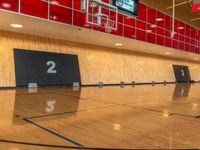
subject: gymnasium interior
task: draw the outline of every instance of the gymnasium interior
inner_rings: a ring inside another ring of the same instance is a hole
[[[0,0],[0,133],[0,150],[57,150],[74,149],[79,150],[84,149],[105,150],[158,149],[200,149],[200,42],[200,0]]]

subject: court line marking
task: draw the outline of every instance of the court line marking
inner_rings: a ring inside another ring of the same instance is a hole
[[[172,112],[169,112],[169,116],[170,116],[174,115],[187,117],[195,119],[199,119],[198,116],[193,116],[181,114]],[[142,107],[136,107],[128,105],[126,105],[127,107],[136,108],[142,109],[155,112],[163,113],[165,111],[151,109]],[[199,117],[200,117],[200,116],[199,115]]]
[[[119,106],[119,104],[114,104],[112,105],[103,107],[99,107],[88,109],[79,110],[64,112],[58,113],[46,115],[35,116],[24,118],[22,119],[33,119],[47,117],[61,115],[73,113],[81,112],[85,112],[93,110],[101,109],[108,108],[112,107]]]
[[[62,90],[61,92],[59,91],[53,92],[53,91],[49,93],[60,95],[71,97],[73,97],[86,100],[90,100],[90,101],[92,100],[104,103],[114,104],[119,105],[123,105],[128,106],[134,108],[139,108],[141,107],[137,107],[129,106],[129,104],[133,104],[135,103],[130,103],[122,104],[109,102],[101,101],[98,99],[88,98],[84,98],[79,96],[73,95],[70,94],[74,92],[69,92],[70,95],[62,93]],[[181,114],[179,114],[171,112],[170,115],[177,115],[193,118],[200,118],[200,116],[193,116]],[[160,110],[155,110],[147,108],[141,108],[144,109],[151,111],[158,112],[164,112]],[[193,96],[190,98],[197,98],[199,97],[195,97]],[[44,93],[40,93],[42,94],[46,94],[45,91]],[[164,99],[166,98],[161,98]],[[66,113],[68,112],[63,112]],[[72,113],[74,112],[69,112]]]
[[[51,93],[52,94],[61,95],[65,97],[71,97],[81,99],[83,100],[94,101],[105,103],[112,104],[120,104],[118,103],[108,102],[99,100],[99,99],[90,98],[86,98],[74,95],[69,94],[71,95],[65,94],[63,93],[58,91],[56,92],[50,91],[52,92],[47,93],[49,92],[45,93],[46,92],[42,93],[38,93],[41,94],[47,94]],[[29,93],[25,94],[18,94],[18,96],[19,96],[29,95]],[[39,94],[37,93],[30,93],[33,94]],[[71,93],[73,93],[72,91]]]
[[[86,112],[87,111],[100,109],[112,107],[119,106],[123,106],[130,107],[135,109],[136,108],[142,109],[155,112],[163,113],[164,112],[160,110],[156,110],[148,108],[140,107],[130,106],[129,103],[127,104],[114,104],[110,106],[100,107],[93,108],[84,110],[80,110],[65,112],[53,114],[45,115],[35,116],[24,118],[25,119],[33,119],[47,117],[61,115],[72,113],[82,112]],[[169,114],[170,116],[173,115],[185,116],[186,117],[195,118],[199,119],[198,116],[193,116],[181,114],[170,112]]]
[[[193,116],[182,114],[171,112],[169,112],[169,115],[174,115],[187,117],[192,118],[196,118],[196,116]],[[143,109],[156,112],[160,112],[163,113],[164,111],[157,110],[145,108],[141,108]]]
[[[99,99],[90,98],[86,98],[78,97],[78,96],[76,97],[84,100],[93,101],[95,101],[105,103],[111,104],[124,105],[126,104],[123,104],[111,102],[106,102],[106,100],[103,100],[103,101]],[[62,93],[56,92],[54,92],[54,94],[66,96],[73,97],[71,95],[67,95]],[[75,97],[75,96],[74,95],[74,97]]]
[[[77,146],[81,147],[85,146],[71,139],[57,133],[53,131],[38,124],[34,122],[29,120],[30,119],[23,119],[24,121],[29,123],[39,128],[52,134],[70,143]]]
[[[134,103],[129,103],[123,104],[110,102],[106,102],[112,104],[122,105],[134,108],[141,108],[147,110],[156,112],[160,112],[162,113],[164,112],[160,110],[156,110],[142,107],[138,107],[130,106],[130,104],[136,104]],[[181,114],[170,112],[169,115],[171,116],[172,115],[176,115],[188,117],[193,118],[200,118],[200,115],[199,117],[197,116],[193,116]],[[90,100],[99,101],[97,102],[102,102],[107,103],[98,99],[88,98],[83,98],[79,97],[80,99]],[[68,96],[70,97],[72,95],[69,95],[57,92],[52,92],[59,95]],[[169,97],[164,97],[160,99],[165,99]],[[79,96],[72,96],[74,97],[78,97]],[[197,98],[195,97],[190,97],[193,98]],[[179,98],[178,96],[177,98]],[[182,98],[181,96],[180,98]]]
[[[69,94],[71,95],[64,94],[59,92],[52,92],[50,93],[60,95],[64,96],[73,97],[81,99],[86,99],[88,98],[83,98],[79,96],[73,95]]]
[[[84,98],[76,96],[68,95],[62,93],[54,92],[52,93],[54,94],[61,95],[67,97],[74,97],[85,100],[86,101],[94,101],[103,103],[112,104],[120,104],[118,103],[108,102],[99,100],[99,99],[88,98]]]
[[[21,145],[33,146],[42,147],[57,148],[64,149],[62,148],[67,149],[67,148],[72,149],[85,149],[100,150],[136,150],[138,149],[134,149],[126,148],[128,149],[124,148],[126,149],[114,148],[105,148],[89,147],[81,147],[69,146],[59,145],[43,144],[34,143],[24,142],[17,141],[3,140],[0,139],[0,143],[7,143]],[[138,150],[140,150],[139,148]],[[163,150],[165,150],[164,148]],[[168,150],[167,148],[166,150]]]
[[[197,116],[193,116],[181,114],[175,113],[172,115],[182,116],[192,118],[194,119],[198,119]]]
[[[157,110],[146,108],[140,107],[136,107],[128,105],[125,106],[136,109],[141,109],[145,110],[150,111],[161,113],[163,113],[163,111]],[[169,116],[173,115],[175,113],[169,113]]]

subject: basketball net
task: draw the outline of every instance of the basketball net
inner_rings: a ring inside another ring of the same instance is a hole
[[[105,32],[107,33],[111,33],[112,31],[112,27],[116,26],[115,25],[115,22],[111,20],[109,20],[104,24],[105,28]]]

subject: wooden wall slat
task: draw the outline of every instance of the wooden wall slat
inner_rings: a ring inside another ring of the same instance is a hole
[[[35,36],[24,34],[5,31],[0,31],[0,87],[4,87],[15,86],[15,78],[14,63],[13,48],[17,48],[34,50],[43,51],[56,52],[60,53],[77,54],[79,57],[79,61],[81,74],[82,84],[95,84],[101,81],[109,84],[118,83],[121,81],[127,82],[129,83],[133,81],[140,82],[149,82],[154,81],[161,82],[165,80],[171,82],[175,81],[174,72],[173,74],[172,64],[188,65],[190,69],[192,80],[200,80],[200,67],[199,63],[180,60],[171,59],[167,59],[167,58],[142,54],[126,51],[109,48],[77,43],[68,41],[58,40],[43,37]]]

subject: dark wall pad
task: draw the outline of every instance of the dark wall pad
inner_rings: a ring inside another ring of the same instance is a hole
[[[78,56],[76,55],[64,54],[55,53],[43,52],[26,50],[14,49],[15,69],[16,82],[16,86],[28,86],[28,83],[37,83],[39,87],[40,86],[67,85],[73,85],[73,82],[77,82],[81,83],[80,74],[79,64],[78,61]]]
[[[190,82],[191,81],[190,74],[188,66],[174,65],[173,66],[175,77],[177,82]]]

